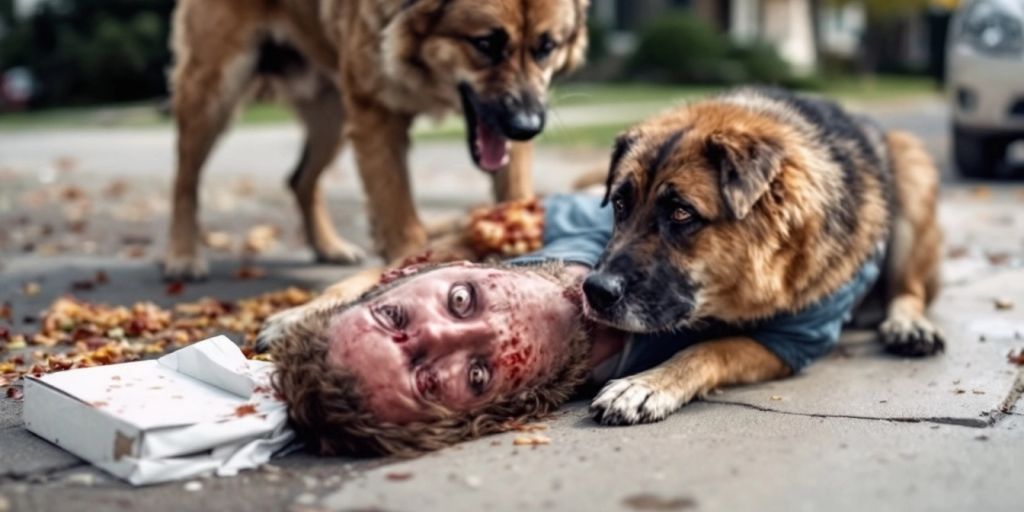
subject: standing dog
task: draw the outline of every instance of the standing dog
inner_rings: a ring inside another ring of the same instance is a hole
[[[880,326],[880,337],[888,351],[909,356],[931,355],[943,349],[942,337],[925,315],[926,306],[937,292],[941,237],[936,218],[938,172],[918,140],[906,133],[885,133],[869,121],[849,115],[833,103],[797,97],[779,90],[742,89],[668,112],[631,129],[618,138],[607,180],[607,201],[613,205],[616,227],[601,262],[584,284],[589,316],[600,322],[633,332],[673,331],[715,320],[739,327],[803,311],[835,293],[888,246],[881,275],[872,293],[883,293],[887,299],[887,318]],[[759,382],[788,375],[793,369],[766,347],[743,334],[692,345],[654,369],[610,383],[593,402],[593,414],[603,423],[624,424],[659,420],[694,398],[722,385]]]
[[[340,150],[343,139],[351,140],[369,206],[375,244],[384,257],[390,260],[412,253],[424,244],[427,236],[414,208],[406,161],[411,123],[418,114],[438,115],[459,110],[464,114],[470,154],[479,168],[492,173],[496,199],[509,200],[532,195],[528,142],[544,128],[547,89],[554,74],[576,67],[582,60],[586,44],[585,16],[587,0],[181,0],[176,10],[172,43],[176,59],[172,77],[173,105],[178,131],[177,166],[169,247],[164,264],[165,276],[176,279],[204,277],[208,269],[199,252],[198,191],[200,170],[239,102],[260,79],[269,79],[278,93],[287,99],[307,131],[303,154],[288,183],[300,208],[307,239],[320,261],[354,263],[362,257],[360,250],[336,235],[317,184],[320,174]]]

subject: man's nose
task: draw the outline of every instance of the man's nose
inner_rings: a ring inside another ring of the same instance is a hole
[[[587,301],[591,308],[599,312],[607,312],[617,304],[622,298],[625,287],[625,281],[620,275],[604,272],[596,272],[588,276],[583,283],[583,288]]]
[[[490,326],[482,321],[464,321],[446,323],[434,322],[421,326],[418,334],[419,342],[423,345],[432,349],[440,348],[447,350],[469,347],[486,340],[492,334]]]
[[[517,95],[509,94],[502,99],[505,114],[503,122],[505,135],[512,140],[523,141],[531,139],[543,130],[546,119],[546,110],[543,104],[532,94]]]

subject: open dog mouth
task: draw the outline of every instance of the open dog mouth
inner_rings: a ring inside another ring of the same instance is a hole
[[[501,129],[481,105],[472,89],[467,84],[460,84],[459,89],[466,125],[467,141],[473,161],[478,167],[487,172],[493,173],[505,167],[509,162],[509,139],[503,134]]]

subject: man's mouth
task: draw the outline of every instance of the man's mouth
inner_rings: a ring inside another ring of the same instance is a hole
[[[467,140],[471,155],[476,165],[484,171],[494,173],[508,165],[510,159],[509,154],[510,142],[493,120],[487,118],[482,112],[475,95],[469,86],[464,84],[459,86],[466,126]]]

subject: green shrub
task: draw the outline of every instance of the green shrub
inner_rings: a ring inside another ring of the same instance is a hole
[[[732,85],[742,83],[770,84],[792,87],[812,87],[815,83],[813,77],[800,77],[794,74],[792,68],[778,53],[772,45],[762,42],[739,44],[733,43],[730,38],[696,17],[683,13],[679,13],[659,19],[640,32],[638,46],[627,67],[629,78],[689,84]]]
[[[588,43],[586,59],[588,63],[598,62],[606,58],[609,53],[609,42],[608,44],[609,31],[607,27],[599,21],[591,17],[588,21]]]
[[[728,39],[700,20],[687,14],[674,14],[659,19],[640,32],[637,48],[625,68],[632,78],[685,83],[718,83],[736,79],[735,63],[729,61],[730,45]]]

